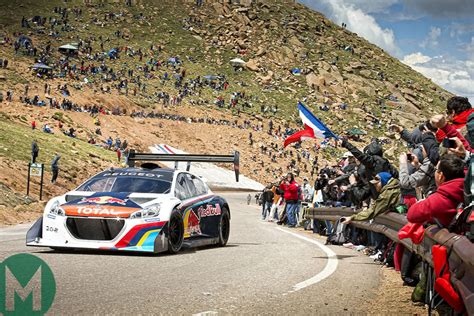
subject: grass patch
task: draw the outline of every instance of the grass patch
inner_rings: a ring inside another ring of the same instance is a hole
[[[24,161],[25,164],[31,160],[31,145],[33,140],[36,140],[40,149],[38,163],[44,163],[47,170],[56,152],[61,156],[60,164],[62,169],[74,170],[78,167],[78,163],[91,160],[90,153],[99,157],[104,161],[109,162],[116,161],[115,153],[95,146],[74,138],[71,138],[61,134],[49,134],[45,133],[40,130],[33,130],[25,126],[8,121],[4,117],[0,117],[0,155],[15,160]]]

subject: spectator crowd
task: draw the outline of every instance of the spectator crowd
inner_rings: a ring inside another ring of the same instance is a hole
[[[474,158],[474,112],[467,98],[455,96],[447,101],[446,114],[436,114],[412,130],[396,125],[389,126],[390,132],[398,133],[406,145],[405,149],[399,156],[399,162],[389,161],[384,155],[383,147],[378,140],[374,139],[362,150],[353,145],[346,137],[336,142],[347,150],[335,165],[320,168],[311,183],[305,177],[302,184],[296,183],[294,174],[289,173],[276,182],[268,185],[257,197],[262,207],[262,219],[293,228],[299,226],[328,237],[328,243],[337,244],[363,252],[371,256],[374,260],[397,267],[397,260],[401,262],[400,271],[405,285],[416,286],[412,296],[413,301],[425,302],[425,296],[420,294],[426,287],[425,271],[420,270],[421,259],[409,251],[404,251],[402,245],[394,243],[384,235],[357,228],[350,224],[362,221],[371,221],[379,215],[389,212],[394,212],[405,215],[409,223],[406,227],[435,225],[466,236],[474,243],[474,222],[471,215],[472,199],[472,174]],[[341,218],[336,222],[305,219],[303,214],[308,207],[341,207],[352,208],[354,215]],[[413,235],[408,237],[415,241]]]

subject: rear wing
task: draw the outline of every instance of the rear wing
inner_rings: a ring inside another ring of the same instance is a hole
[[[165,154],[143,153],[138,153],[131,149],[127,157],[127,163],[129,167],[135,167],[135,161],[150,161],[175,162],[175,170],[178,166],[178,162],[187,162],[187,166],[186,170],[189,171],[190,170],[191,162],[222,163],[233,163],[236,180],[239,183],[239,169],[240,153],[236,150],[233,155],[209,155],[187,154]]]

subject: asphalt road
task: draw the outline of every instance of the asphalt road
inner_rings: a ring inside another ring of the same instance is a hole
[[[379,285],[380,267],[367,257],[351,250],[336,246],[322,247],[316,243],[324,244],[324,240],[302,230],[283,228],[260,220],[260,208],[254,205],[246,206],[246,193],[224,193],[231,207],[231,235],[228,245],[223,248],[208,247],[183,251],[177,255],[141,255],[122,253],[96,253],[85,252],[59,253],[46,249],[25,246],[25,233],[29,224],[0,230],[0,260],[17,253],[27,252],[37,255],[47,262],[54,273],[57,285],[56,298],[50,310],[50,314],[159,314],[190,315],[200,313],[213,314],[347,314],[361,311],[357,307],[361,302],[371,298]]]

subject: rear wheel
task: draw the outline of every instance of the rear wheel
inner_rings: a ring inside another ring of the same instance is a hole
[[[222,247],[226,245],[228,241],[230,233],[230,214],[228,210],[229,209],[224,208],[223,209],[219,224],[219,238],[218,245]]]
[[[172,254],[179,252],[183,244],[184,238],[184,227],[182,215],[177,211],[173,211],[170,217],[168,224],[168,252]]]

